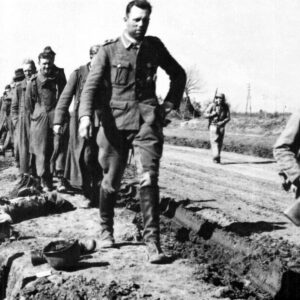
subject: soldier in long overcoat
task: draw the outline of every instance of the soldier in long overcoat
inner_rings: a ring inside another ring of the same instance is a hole
[[[19,161],[19,171],[22,177],[21,182],[18,184],[19,188],[24,185],[28,183],[30,179],[30,175],[32,172],[30,162],[31,162],[30,155],[29,147],[30,135],[30,103],[26,102],[25,96],[26,92],[27,84],[31,77],[36,73],[36,69],[34,61],[31,59],[25,59],[23,62],[23,70],[25,77],[17,88],[12,101],[12,118],[13,122],[16,132],[15,136],[18,141]]]
[[[128,158],[129,149],[133,146],[140,186],[140,200],[144,223],[143,235],[150,263],[159,263],[164,261],[165,257],[160,246],[159,229],[159,189],[158,185],[159,165],[163,147],[163,134],[162,129],[165,115],[173,108],[178,108],[182,96],[186,81],[185,71],[170,54],[162,42],[157,37],[145,36],[149,24],[152,7],[147,0],[134,0],[127,5],[125,19],[126,28],[121,36],[104,44],[99,50],[82,92],[79,111],[81,136],[88,138],[91,130],[94,107],[100,103],[103,107],[103,113],[101,117],[101,125],[97,138],[99,149],[99,161],[103,171],[103,178],[100,191],[100,219],[101,231],[99,244],[103,247],[111,247],[115,244],[113,226],[114,208],[116,197]],[[156,73],[159,66],[170,76],[170,88],[162,106],[160,106],[156,95]],[[108,98],[97,98],[96,93],[100,86],[105,80],[110,90]]]
[[[74,188],[82,188],[83,194],[85,197],[81,207],[90,207],[96,199],[98,186],[101,175],[100,166],[97,159],[98,153],[98,148],[95,137],[99,127],[99,121],[94,119],[93,138],[86,140],[80,137],[78,133],[79,122],[78,115],[78,111],[80,100],[80,96],[86,79],[91,67],[91,62],[89,62],[72,72],[68,81],[62,93],[55,109],[54,124],[53,128],[55,133],[59,134],[67,117],[68,113],[70,113],[69,135],[69,142],[64,176]],[[97,45],[90,48],[90,57],[91,61],[98,51],[101,46]]]
[[[50,169],[50,162],[53,151],[53,126],[54,110],[60,95],[59,91],[63,90],[58,79],[58,74],[53,69],[52,57],[48,54],[42,52],[39,56],[39,61],[40,69],[37,75],[33,76],[29,82],[26,91],[26,101],[30,102],[31,112],[30,148],[30,151],[35,157],[37,175],[40,177],[42,186],[44,191],[48,191],[52,189],[52,179],[53,175]]]

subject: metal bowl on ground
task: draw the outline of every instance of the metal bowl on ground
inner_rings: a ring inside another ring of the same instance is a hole
[[[74,240],[70,241],[61,240],[59,241],[50,242],[43,250],[43,254],[49,265],[55,269],[59,270],[68,269],[74,267],[77,263],[79,259],[81,254],[80,247],[78,240]]]

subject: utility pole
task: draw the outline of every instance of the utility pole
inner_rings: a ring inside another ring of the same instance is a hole
[[[249,111],[250,116],[252,113],[251,98],[251,87],[249,82],[248,87],[248,91],[247,95],[246,104],[245,114],[247,115]]]

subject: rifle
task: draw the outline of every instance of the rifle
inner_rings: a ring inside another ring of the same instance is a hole
[[[218,88],[216,88],[215,94],[213,100],[214,101],[216,97],[218,90]]]
[[[210,118],[209,116],[208,123],[208,129],[210,127],[212,120],[211,116]],[[215,99],[218,91],[218,88],[216,88],[215,94],[213,99],[213,103]]]

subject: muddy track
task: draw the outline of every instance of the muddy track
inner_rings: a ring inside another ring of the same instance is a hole
[[[292,243],[300,244],[300,231],[283,216],[282,211],[289,205],[293,203],[293,195],[282,190],[280,186],[280,180],[277,174],[277,167],[274,161],[242,155],[224,152],[221,165],[213,164],[211,160],[211,154],[208,150],[166,145],[162,162],[160,177],[161,195],[170,196],[180,200],[188,198],[193,201],[191,205],[198,214],[222,225],[227,225],[233,222],[252,224],[254,228],[252,234],[258,233],[262,234],[266,233],[273,238],[279,238],[283,237]],[[261,230],[254,225],[258,222],[265,223]]]
[[[298,271],[289,271],[289,266],[297,262],[300,252],[299,231],[282,216],[282,210],[293,202],[292,195],[281,191],[275,163],[270,160],[229,153],[224,153],[221,165],[212,164],[210,151],[199,149],[166,145],[161,165],[160,184],[162,197],[170,197],[177,203],[185,200],[186,209],[196,217],[200,224],[196,232],[183,226],[170,217],[161,217],[162,246],[174,261],[170,266],[150,267],[144,265],[144,251],[142,245],[130,243],[134,238],[136,223],[140,224],[133,217],[139,206],[136,201],[132,201],[130,195],[122,196],[119,200],[116,219],[116,240],[130,242],[127,246],[107,252],[96,252],[89,261],[83,262],[85,267],[77,269],[70,273],[56,273],[48,280],[43,278],[25,283],[37,271],[29,264],[28,251],[36,248],[55,238],[95,238],[98,233],[98,210],[77,210],[63,214],[37,218],[16,224],[14,228],[24,238],[1,246],[1,254],[25,253],[20,257],[12,256],[12,261],[8,262],[6,271],[7,291],[10,295],[20,295],[20,287],[25,299],[43,299],[44,295],[48,297],[73,297],[74,293],[81,299],[93,299],[92,290],[96,288],[100,296],[107,300],[114,294],[118,300],[123,295],[129,299],[205,299],[262,299],[291,300],[289,285],[293,286],[293,282],[299,283]],[[15,178],[15,169],[8,168],[2,172],[2,193],[8,193]],[[80,201],[80,196],[66,198],[75,205]],[[126,177],[133,180],[132,170],[128,170]],[[125,206],[134,211],[127,214]],[[78,282],[77,288],[71,282]],[[60,288],[66,289],[61,293]]]

